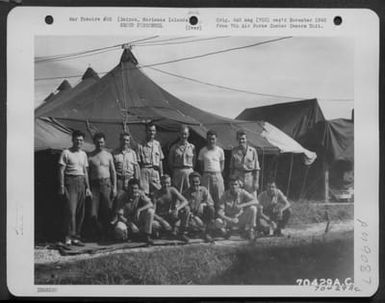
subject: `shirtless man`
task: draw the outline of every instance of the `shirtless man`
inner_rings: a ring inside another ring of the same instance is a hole
[[[105,238],[109,232],[109,225],[112,215],[112,199],[116,196],[117,192],[116,174],[112,155],[104,149],[105,143],[105,135],[102,133],[96,133],[93,138],[96,149],[89,154],[89,167],[90,185],[92,193],[92,199],[90,219],[98,234],[100,238]]]
[[[155,222],[158,229],[161,228],[169,232],[171,232],[174,237],[177,236],[176,223],[180,220],[179,233],[179,239],[185,242],[189,242],[189,238],[185,234],[187,230],[190,214],[187,200],[179,193],[177,189],[171,186],[171,178],[168,174],[161,176],[161,188],[153,194],[153,200],[155,211]]]

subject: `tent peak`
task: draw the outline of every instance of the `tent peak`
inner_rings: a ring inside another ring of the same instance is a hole
[[[83,80],[91,78],[100,79],[100,78],[96,72],[90,67],[88,67],[84,74],[83,73],[82,80]]]
[[[63,91],[69,89],[73,88],[72,87],[70,83],[66,80],[65,80],[58,86],[57,90],[59,91]]]
[[[129,48],[125,48],[122,54],[120,61],[122,63],[131,62],[135,65],[139,64],[137,60]]]

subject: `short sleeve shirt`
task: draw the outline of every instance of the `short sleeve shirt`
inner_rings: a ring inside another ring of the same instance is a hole
[[[275,194],[271,196],[269,195],[267,191],[265,191],[261,193],[258,195],[258,199],[259,203],[264,207],[262,208],[266,208],[271,205],[275,205],[279,203],[281,204],[285,204],[286,197],[285,196],[282,192],[281,190],[277,189]]]
[[[141,162],[143,166],[160,166],[160,163],[164,158],[160,143],[156,140],[152,140],[154,141],[149,141],[144,144],[139,146],[138,154],[139,156],[139,162]]]
[[[136,213],[137,209],[149,204],[152,204],[150,199],[142,193],[141,193],[136,197],[128,197],[128,199],[127,199],[122,207],[124,216],[127,218],[133,217]]]
[[[193,167],[193,160],[195,152],[195,147],[193,144],[189,143],[184,144],[178,143],[172,146],[169,153],[170,153],[169,161],[172,161],[169,164],[176,168],[181,167]]]
[[[139,164],[138,163],[137,155],[135,151],[131,149],[125,150],[118,149],[113,152],[113,158],[116,171],[117,175],[120,176],[133,176],[135,171],[135,166]]]
[[[84,168],[88,168],[88,161],[87,156],[85,152],[81,150],[77,151],[72,151],[68,149],[64,149],[59,159],[59,164],[66,167],[64,171],[65,175],[79,176],[84,175]]]
[[[204,172],[221,172],[221,169],[220,162],[225,160],[224,153],[223,149],[217,146],[216,145],[214,149],[208,149],[206,146],[201,149],[199,153],[198,160],[203,161]]]
[[[242,148],[238,146],[239,147],[235,147],[232,151],[231,158],[231,167],[234,169],[246,172],[250,171],[259,170],[260,168],[258,159],[258,155],[256,149],[250,146],[246,146],[246,151],[244,152]]]
[[[239,190],[235,195],[230,192],[230,190],[228,190],[224,193],[220,199],[219,205],[219,209],[224,211],[226,215],[231,217],[234,216],[240,212],[241,210],[238,209],[234,206],[241,204],[250,202],[256,200],[256,198],[245,190],[243,189],[239,189]]]
[[[175,209],[175,206],[176,208],[178,202],[178,198],[177,189],[173,187],[170,187],[168,191],[164,193],[160,190],[159,190],[154,193],[153,200],[156,207],[156,213],[161,215],[166,214],[171,210]]]
[[[207,203],[209,205],[213,206],[213,201],[209,192],[206,187],[200,185],[198,191],[196,191],[191,187],[187,189],[187,190],[183,192],[183,195],[187,200],[189,204],[190,210],[194,213],[195,213],[199,210],[199,206],[203,203]]]

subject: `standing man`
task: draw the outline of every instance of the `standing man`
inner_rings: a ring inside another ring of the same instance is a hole
[[[155,139],[156,133],[156,126],[153,124],[148,124],[146,128],[146,142],[142,145],[140,145],[138,150],[139,160],[141,167],[141,186],[145,193],[148,195],[155,190],[159,190],[161,187],[160,182],[160,178],[163,174],[163,166],[162,162],[164,158],[160,143]]]
[[[267,190],[259,194],[258,199],[260,203],[260,217],[266,220],[269,224],[274,223],[273,226],[275,225],[274,235],[280,236],[282,235],[282,231],[286,226],[288,222],[291,215],[290,204],[288,200],[281,190],[277,189],[275,181],[267,182]]]
[[[168,159],[168,163],[169,167],[172,172],[172,183],[181,193],[185,190],[190,187],[189,180],[189,175],[193,172],[193,168],[195,164],[195,146],[188,142],[189,134],[189,129],[187,125],[182,125],[180,129],[179,136],[179,141],[170,148]]]
[[[191,214],[190,218],[189,225],[199,230],[202,234],[203,239],[207,242],[213,242],[213,240],[209,233],[209,228],[213,226],[214,222],[215,216],[214,204],[210,195],[210,194],[206,188],[200,185],[201,181],[201,176],[198,172],[194,172],[189,175],[190,181],[190,186],[185,192],[184,190],[183,196],[187,199]]]
[[[200,167],[203,173],[202,180],[202,185],[208,189],[211,196],[213,200],[216,211],[218,210],[218,206],[220,198],[224,192],[224,183],[223,179],[222,174],[224,167],[225,158],[223,149],[217,146],[217,133],[210,129],[207,133],[207,145],[200,150],[198,158]]]
[[[237,139],[240,145],[232,149],[230,167],[230,175],[235,177],[242,181],[244,189],[255,196],[259,186],[259,174],[260,168],[258,159],[258,155],[256,149],[248,144],[247,139],[246,133],[242,130],[237,132]]]
[[[155,219],[159,226],[159,227],[168,232],[171,232],[174,237],[177,236],[177,222],[180,221],[179,232],[179,239],[185,242],[189,242],[189,239],[186,235],[190,214],[188,206],[188,201],[179,193],[177,189],[171,186],[171,178],[168,174],[161,177],[161,189],[160,189],[154,193],[153,198],[155,213]]]
[[[116,174],[112,155],[105,150],[105,135],[102,133],[96,133],[93,138],[95,146],[95,150],[89,154],[89,169],[90,183],[92,195],[91,214],[91,221],[96,228],[99,237],[104,238],[109,234],[109,223],[112,217],[112,201],[117,193]]]
[[[117,179],[117,196],[115,201],[114,210],[115,212],[120,207],[123,198],[128,189],[128,184],[131,179],[135,178],[139,180],[140,176],[140,170],[138,162],[137,154],[130,146],[131,137],[129,133],[125,132],[120,134],[120,146],[113,153],[113,159],[116,171]]]
[[[128,235],[134,236],[137,235],[142,234],[142,240],[150,245],[154,243],[151,238],[152,229],[154,220],[154,210],[151,201],[140,189],[140,182],[136,179],[131,179],[128,183],[129,188],[128,193],[125,197],[124,204],[121,205],[111,223],[114,227],[113,229],[115,238],[119,240],[126,240]]]
[[[81,234],[85,211],[85,200],[86,196],[92,197],[92,194],[90,190],[87,170],[88,166],[87,154],[81,149],[84,142],[85,134],[77,130],[72,133],[72,142],[73,144],[71,148],[62,151],[59,161],[59,195],[64,196],[65,206],[65,245],[77,245],[81,246],[85,245],[81,241]]]
[[[258,201],[255,197],[240,187],[240,180],[231,176],[229,183],[229,189],[225,192],[221,198],[218,213],[219,218],[216,219],[216,226],[221,230],[223,235],[227,238],[231,236],[231,230],[236,227],[242,230],[250,241],[255,239],[254,229],[256,225],[256,221]]]

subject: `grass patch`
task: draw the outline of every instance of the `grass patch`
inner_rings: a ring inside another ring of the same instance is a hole
[[[311,224],[318,223],[326,221],[326,213],[327,211],[330,221],[343,221],[350,220],[354,219],[354,204],[343,204],[345,203],[329,205],[321,203],[317,203],[308,201],[299,201],[297,202],[291,202],[292,214],[288,226],[291,227],[302,226],[305,224]]]
[[[54,267],[53,265],[35,265],[35,284],[55,284],[110,285],[145,284],[149,285],[164,284],[168,285],[211,284],[294,284],[297,278],[340,278],[353,277],[353,232],[346,237],[327,242],[321,240],[304,243],[289,247],[261,247],[257,245],[236,247],[210,246],[183,246],[151,251],[151,252],[116,254],[66,264]]]
[[[286,285],[295,284],[297,279],[308,279],[310,280],[324,278],[338,279],[342,281],[349,277],[353,278],[354,274],[354,257],[353,238],[349,239],[337,240],[328,243],[320,242],[315,242],[309,245],[295,246],[288,248],[269,247],[269,248],[257,251],[249,248],[237,252],[236,261],[233,266],[212,281],[215,284],[242,284],[260,285],[275,284]]]

